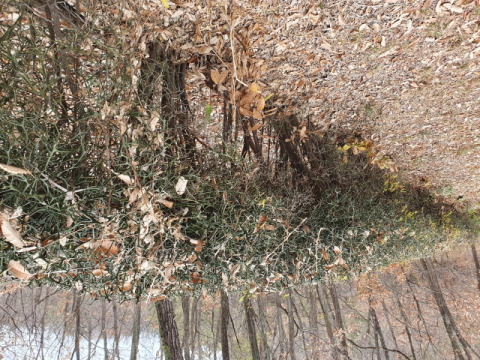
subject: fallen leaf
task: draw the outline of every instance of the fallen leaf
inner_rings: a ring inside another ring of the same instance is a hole
[[[168,208],[171,208],[172,207],[174,203],[165,199],[163,199],[163,198],[159,200],[159,202]]]
[[[200,240],[200,242],[199,240],[195,248],[195,252],[199,253],[200,252],[201,252],[203,245],[203,241]]]
[[[218,84],[222,84],[224,80],[225,80],[228,75],[229,71],[227,70],[225,70],[221,75],[219,79],[219,80]]]
[[[185,193],[188,180],[186,180],[183,176],[179,178],[175,187],[176,192],[178,195],[182,195]]]
[[[10,270],[13,273],[16,278],[23,280],[27,280],[34,276],[27,271],[26,271],[24,267],[18,262],[13,260],[10,260],[8,265],[8,269],[6,270]]]
[[[265,105],[265,99],[263,98],[261,98],[258,102],[256,107],[257,111],[262,111],[264,109]]]
[[[105,239],[103,240],[102,240],[99,247],[102,252],[106,255],[115,255],[117,254],[119,250],[118,248],[113,241]]]
[[[375,23],[373,26],[373,29],[378,32],[382,29],[381,28],[379,24]]]
[[[1,228],[2,232],[6,239],[6,241],[10,243],[16,247],[20,249],[24,247],[25,245],[21,236],[19,232],[15,230],[8,220],[4,218],[1,224]]]
[[[132,179],[127,175],[120,174],[122,175],[118,175],[118,178],[124,182],[128,185],[132,185],[134,184],[134,180]]]
[[[9,165],[1,164],[0,162],[0,168],[9,173],[15,175],[32,175],[30,171],[23,169],[15,167]]]
[[[342,252],[340,248],[336,246],[335,246],[333,250],[336,254],[340,255]]]
[[[212,70],[211,72],[211,76],[212,80],[213,81],[217,84],[221,83],[220,82],[221,77],[220,73],[216,70]]]
[[[339,14],[338,18],[339,24],[343,26],[344,25],[346,25],[346,23],[344,19],[343,14]]]
[[[253,117],[259,120],[262,120],[263,118],[262,114],[258,111],[255,108],[253,111]]]
[[[326,260],[330,259],[329,258],[329,257],[325,250],[323,249],[321,249],[323,255]]]

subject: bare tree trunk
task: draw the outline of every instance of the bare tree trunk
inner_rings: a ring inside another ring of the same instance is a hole
[[[446,330],[451,342],[452,348],[456,357],[461,360],[465,359],[464,358],[462,351],[459,345],[459,342],[462,346],[468,360],[472,358],[468,350],[470,346],[463,337],[449,309],[445,299],[436,274],[430,259],[420,259],[420,263],[425,271],[426,278],[442,317]]]
[[[387,323],[389,327],[390,332],[395,345],[395,349],[398,349],[398,346],[394,330],[389,317],[387,308],[384,300],[382,300],[382,305]]]
[[[193,360],[194,358],[195,349],[195,345],[196,331],[195,333],[196,328],[195,324],[197,323],[197,307],[199,299],[199,297],[198,297],[193,300],[192,304],[191,313],[191,320],[192,328],[191,326],[190,345],[190,349],[191,353],[190,354],[190,358]]]
[[[183,360],[182,351],[178,330],[175,318],[175,315],[172,303],[170,299],[166,298],[166,299],[159,301],[155,303],[157,314],[162,345],[165,356],[165,360]]]
[[[386,360],[389,360],[389,353],[388,353],[384,337],[376,313],[375,309],[372,306],[370,309],[370,316],[373,321],[373,324],[376,336],[376,345],[378,350],[378,342],[377,337],[379,337],[382,348],[384,351],[384,355]],[[380,360],[380,357],[378,352],[379,360]]]
[[[114,338],[115,348],[112,357],[113,360],[116,356],[118,360],[120,360],[119,349],[119,343],[120,333],[118,329],[118,311],[117,306],[115,301],[113,301],[113,306],[114,326]]]
[[[103,338],[104,348],[104,360],[108,360],[108,350],[107,345],[108,345],[107,341],[106,322],[106,300],[102,299],[102,305],[101,324],[101,330]]]
[[[130,360],[137,360],[138,354],[139,339],[140,335],[141,312],[141,302],[138,300],[135,304],[133,323],[132,336],[132,342],[131,349]]]
[[[184,356],[185,360],[190,360],[190,347],[189,349],[190,341],[189,343],[190,329],[189,327],[190,323],[190,295],[184,295],[182,298],[182,307],[184,318],[184,333],[183,337],[182,346],[184,350]]]
[[[91,313],[88,317],[88,359],[91,359],[92,357],[92,318]]]
[[[309,325],[310,329],[313,334],[312,339],[313,347],[312,345],[313,360],[320,360],[320,355],[318,347],[319,339],[318,327],[317,316],[317,308],[315,292],[313,286],[308,287],[309,312]]]
[[[471,245],[471,249],[475,266],[476,271],[477,285],[477,286],[480,291],[480,265],[477,252],[476,249],[475,244],[472,243]]]
[[[345,335],[343,322],[341,314],[341,309],[339,303],[335,285],[333,282],[329,287],[331,297],[334,308],[335,314],[336,327],[337,331],[341,333],[340,342],[340,351],[344,356],[348,357],[348,349]]]
[[[317,286],[317,293],[325,320],[325,324],[328,336],[331,344],[332,352],[332,356],[335,360],[339,358],[339,352],[338,348],[336,344],[336,340],[333,329],[331,318],[332,313],[329,305],[327,296],[323,287],[319,283]]]
[[[289,339],[289,348],[290,356],[291,360],[295,360],[295,335],[294,318],[292,300],[292,296],[291,289],[289,289],[288,292],[288,317]]]
[[[259,312],[260,334],[261,332],[261,341],[263,349],[263,359],[266,360],[270,360],[270,352],[267,339],[266,328],[266,295],[264,294],[260,294],[257,299],[259,299],[257,301]]]
[[[280,293],[276,293],[275,295],[276,311],[276,319],[277,335],[279,343],[280,353],[279,359],[286,359],[287,350],[285,345],[286,341],[285,331],[283,327],[282,312],[283,309],[281,305],[281,300]]]
[[[252,355],[252,360],[260,360],[260,355],[258,347],[254,319],[254,313],[251,302],[251,296],[249,292],[244,296],[243,301],[247,324],[247,328],[249,339]]]
[[[222,318],[220,318],[217,322],[217,326],[215,336],[213,350],[214,360],[217,360],[217,347],[219,342],[219,338],[221,331]]]
[[[41,329],[40,348],[41,356],[42,360],[44,359],[44,344],[45,324],[45,319],[48,308],[48,301],[47,299],[49,295],[49,287],[46,287],[46,294],[44,300],[44,309],[41,320]]]
[[[201,334],[201,323],[202,307],[201,303],[202,299],[200,297],[199,300],[197,307],[198,311],[197,316],[197,322],[195,326],[195,331],[197,336],[198,346],[198,357],[199,359],[203,359],[203,352]]]
[[[405,329],[409,342],[413,360],[416,360],[415,350],[413,344],[413,342],[409,325],[409,320],[407,315],[404,310],[396,289],[393,289],[392,292],[396,301],[398,307],[400,311],[401,316],[404,323]]]
[[[68,302],[67,297],[65,304],[64,311],[63,328],[61,340],[58,352],[57,359],[58,360],[60,359],[61,351],[63,347],[65,337],[67,326],[67,320],[68,306]],[[74,300],[75,302],[75,296],[72,301],[72,310],[75,306]]]
[[[79,360],[81,359],[80,352],[80,347],[81,325],[81,316],[80,311],[81,299],[80,295],[75,289],[74,292],[74,300],[75,308],[74,306],[75,322],[75,347],[76,359]]]
[[[228,329],[228,327],[230,318],[229,301],[228,295],[226,289],[222,289],[221,294],[221,336],[222,360],[230,360],[229,353]]]

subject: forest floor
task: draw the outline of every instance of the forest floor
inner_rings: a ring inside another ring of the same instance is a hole
[[[260,83],[275,84],[276,105],[296,104],[307,114],[314,114],[311,119],[326,130],[356,132],[369,139],[383,152],[392,158],[402,174],[414,184],[428,187],[462,206],[464,200],[478,208],[480,200],[480,163],[480,126],[479,117],[480,75],[479,56],[480,52],[479,7],[473,2],[459,1],[455,3],[422,1],[347,1],[313,4],[309,9],[301,2],[276,8],[275,15],[265,15],[274,31],[253,47],[255,54],[270,60],[269,69],[260,79]]]

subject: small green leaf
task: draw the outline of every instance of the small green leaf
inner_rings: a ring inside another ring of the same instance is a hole
[[[207,123],[210,123],[211,121],[211,117],[212,107],[210,103],[208,103],[205,108],[205,121],[206,119]]]

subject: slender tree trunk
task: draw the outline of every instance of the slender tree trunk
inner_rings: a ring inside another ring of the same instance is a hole
[[[44,309],[41,320],[41,329],[40,348],[41,356],[42,360],[44,359],[44,344],[45,324],[45,318],[47,313],[48,307],[48,301],[47,299],[49,295],[49,287],[46,287],[46,294],[44,300]]]
[[[246,316],[247,328],[252,356],[252,360],[260,360],[260,355],[258,346],[254,320],[254,313],[251,302],[251,296],[248,292],[243,299],[244,308]]]
[[[222,289],[221,294],[221,336],[222,360],[230,360],[229,353],[228,329],[228,327],[230,318],[229,301],[228,295],[226,289]]]
[[[328,298],[323,287],[319,283],[317,286],[317,293],[322,310],[324,317],[325,321],[325,325],[330,342],[332,351],[332,356],[335,360],[339,358],[339,352],[338,348],[336,344],[336,340],[333,329],[331,317],[332,313],[330,306],[328,302]]]
[[[379,337],[381,345],[383,349],[384,355],[386,360],[389,360],[389,354],[387,350],[384,350],[387,348],[386,345],[384,337],[378,319],[375,309],[372,306],[370,309],[370,316],[373,322],[374,329],[376,334],[376,345],[378,349],[378,342],[377,337]],[[380,360],[380,356],[379,359]]]
[[[477,285],[477,286],[480,291],[480,265],[477,252],[476,249],[475,244],[472,243],[471,245],[471,249],[475,266],[476,271]]]
[[[75,316],[75,347],[76,359],[79,360],[81,359],[80,350],[81,324],[81,313],[80,309],[81,301],[81,297],[79,293],[75,290],[74,291],[74,296],[75,312],[74,310]]]
[[[202,307],[201,303],[202,299],[200,297],[199,300],[197,307],[197,322],[195,326],[195,331],[197,336],[198,346],[198,357],[199,359],[203,359],[203,351],[201,335],[201,323]]]
[[[184,295],[182,298],[182,307],[184,318],[184,333],[183,337],[182,346],[184,350],[184,356],[185,360],[190,360],[190,350],[189,346],[190,344],[189,340],[190,334],[190,295]]]
[[[410,329],[409,324],[409,320],[407,315],[404,310],[400,299],[398,295],[397,289],[393,289],[392,292],[396,301],[398,307],[400,311],[401,317],[404,323],[405,329],[409,342],[413,360],[416,360],[416,356],[412,338]]]
[[[140,333],[141,313],[141,303],[139,300],[135,305],[133,322],[132,337],[132,342],[131,349],[130,360],[137,360],[138,354],[138,350]]]
[[[178,330],[175,318],[175,315],[172,303],[170,299],[166,298],[166,299],[159,301],[155,303],[157,314],[162,345],[165,356],[165,360],[183,360],[182,351]]]
[[[102,305],[101,324],[101,330],[103,339],[104,349],[104,360],[108,360],[108,347],[106,327],[106,300],[102,298]]]
[[[430,259],[420,259],[420,263],[425,271],[425,274],[429,287],[433,294],[435,300],[438,307],[448,335],[456,358],[463,360],[464,358],[462,351],[459,345],[459,343],[463,346],[463,350],[468,360],[472,358],[469,351],[470,346],[463,337],[448,307],[435,271],[431,262]]]
[[[61,340],[57,356],[57,360],[59,360],[61,355],[61,351],[63,347],[65,337],[67,328],[67,324],[68,304],[68,296],[66,299],[64,310],[63,329],[62,333]],[[72,310],[75,306],[75,296],[72,301]]]
[[[280,353],[279,359],[286,359],[287,350],[285,345],[286,343],[286,337],[284,327],[283,328],[282,310],[280,293],[276,293],[275,295],[276,311],[276,319],[277,335],[279,343]]]
[[[214,360],[217,360],[217,347],[220,339],[219,339],[221,331],[222,318],[220,318],[217,322],[217,326],[215,336],[213,350]],[[227,340],[228,342],[228,339]]]
[[[91,313],[88,317],[88,359],[91,359],[92,357],[92,318]]]
[[[117,358],[117,360],[120,360],[119,349],[119,343],[120,333],[118,327],[118,311],[117,306],[115,301],[113,301],[113,307],[114,327],[114,334],[115,340],[114,338],[115,347],[112,359]]]
[[[312,345],[313,360],[320,360],[320,355],[318,347],[319,341],[318,325],[317,316],[317,307],[315,291],[312,285],[308,289],[309,311],[309,326],[312,333],[313,333],[312,338]]]
[[[288,317],[289,339],[289,348],[290,356],[291,360],[295,360],[295,327],[294,320],[292,294],[291,289],[289,289],[288,292],[288,302],[287,300],[288,308]]]
[[[394,330],[389,317],[387,308],[384,300],[382,300],[382,305],[384,312],[385,317],[393,340],[395,345],[395,349],[398,349],[398,346]]]
[[[266,312],[267,314],[266,305],[266,294],[260,294],[257,299],[258,309],[260,328],[261,338],[261,342],[263,345],[263,360],[270,360],[270,352],[267,339],[266,328]]]
[[[191,313],[191,321],[192,327],[191,325],[190,346],[190,352],[191,350],[190,357],[193,360],[194,360],[195,347],[196,331],[195,333],[196,328],[195,324],[197,323],[197,309],[199,298],[200,297],[198,297],[193,300],[192,304]]]
[[[331,283],[329,287],[331,297],[334,308],[335,313],[335,317],[336,327],[337,331],[341,333],[340,342],[340,351],[344,356],[348,357],[348,349],[345,335],[345,331],[341,314],[341,310],[339,302],[335,284]]]

